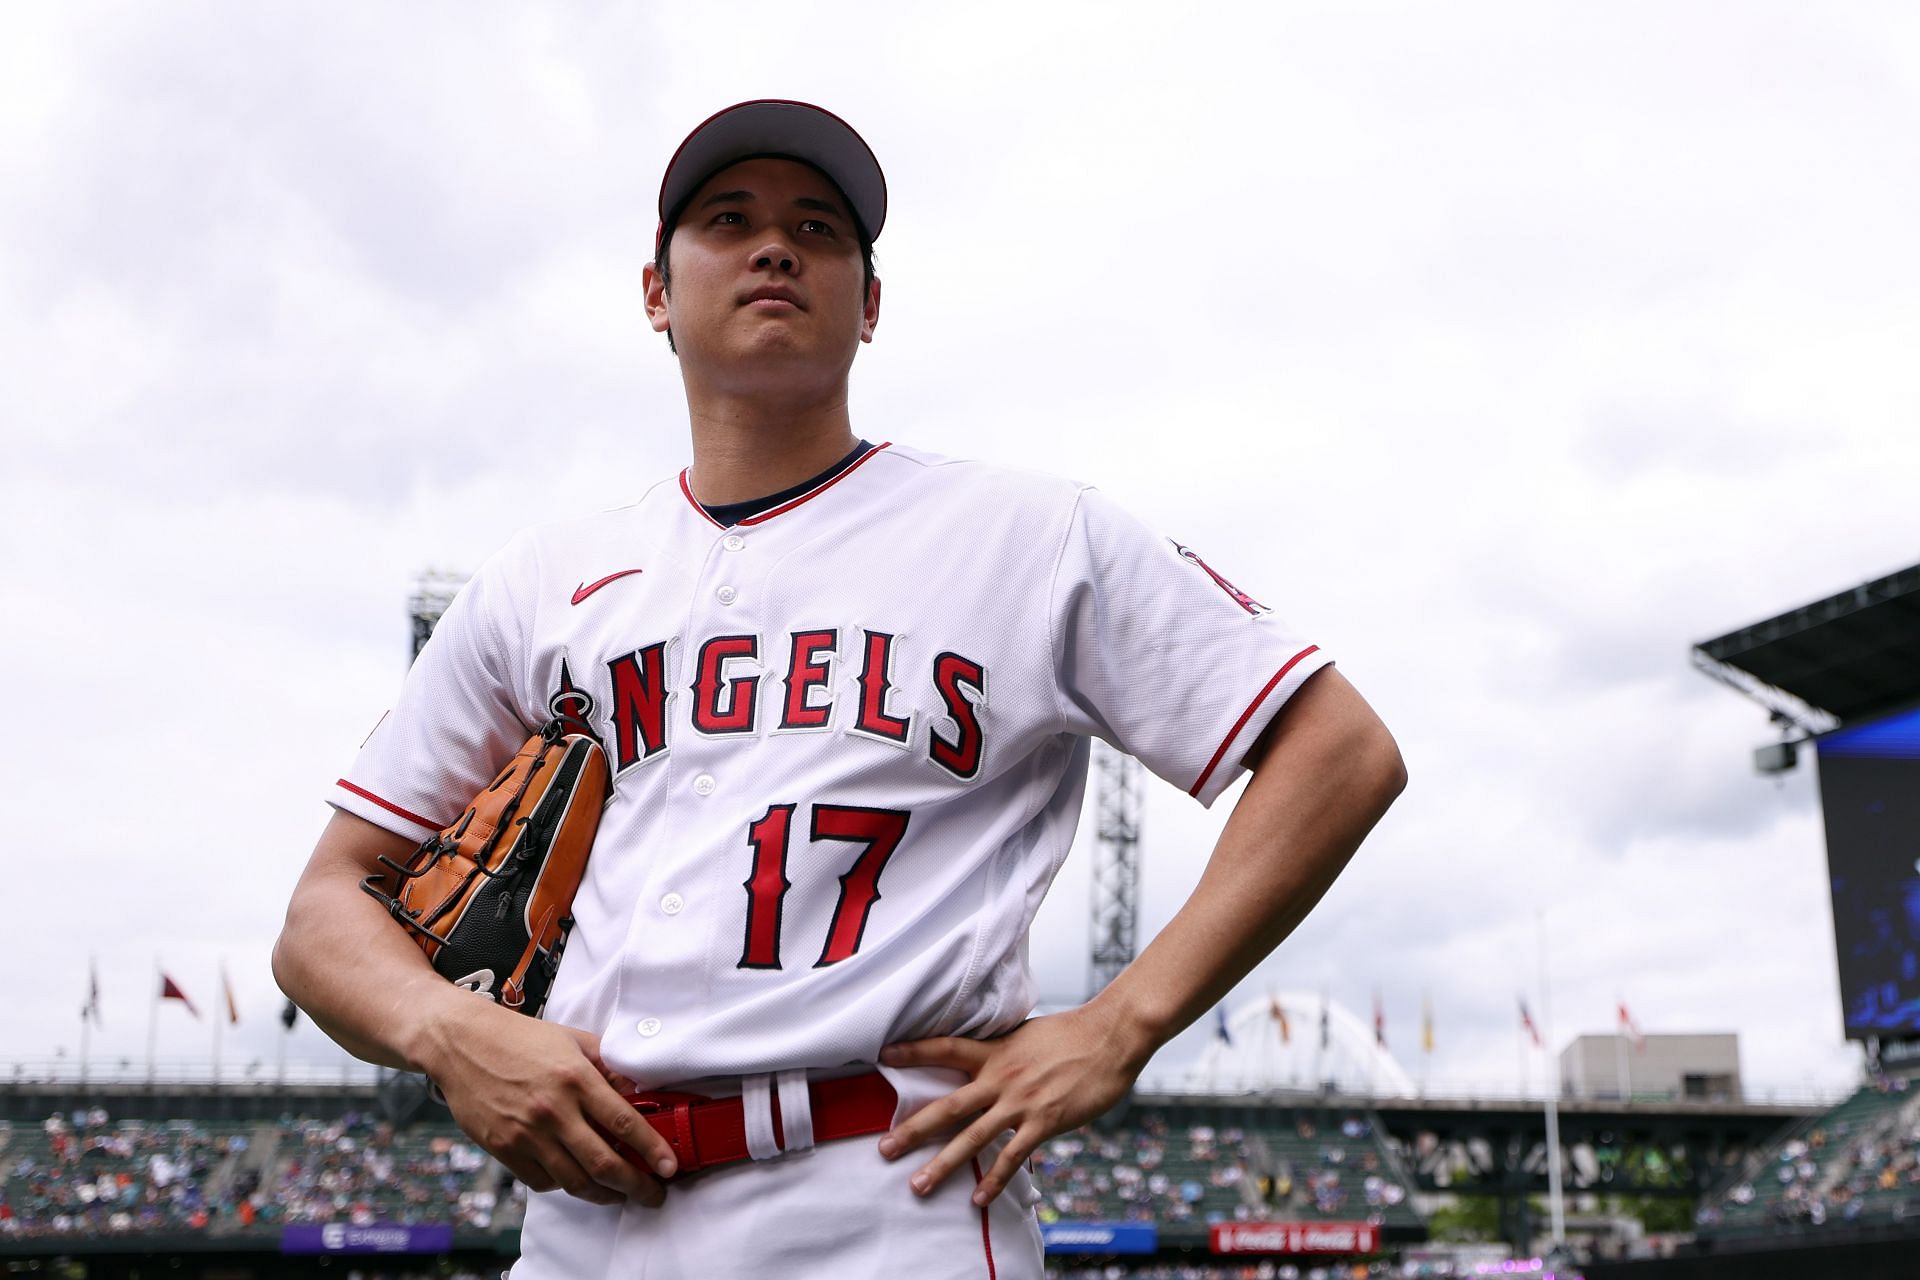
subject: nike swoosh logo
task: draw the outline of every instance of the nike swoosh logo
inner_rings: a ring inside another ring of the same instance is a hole
[[[635,568],[617,572],[606,576],[592,583],[578,586],[571,598],[571,604],[577,606],[597,590],[618,579],[643,572],[641,569]]]

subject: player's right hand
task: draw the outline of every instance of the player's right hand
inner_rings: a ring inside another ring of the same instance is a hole
[[[559,1189],[594,1204],[613,1205],[632,1201],[657,1208],[665,1198],[665,1185],[677,1167],[668,1143],[620,1095],[613,1075],[600,1058],[598,1037],[588,1032],[525,1017],[460,991],[461,1005],[449,1005],[420,1056],[461,1128],[533,1191]],[[641,1168],[619,1154],[605,1136],[610,1135],[641,1156],[648,1168]]]

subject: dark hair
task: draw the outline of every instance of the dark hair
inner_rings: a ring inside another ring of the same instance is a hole
[[[688,202],[684,201],[672,210],[662,225],[655,261],[655,265],[662,282],[663,292],[670,289],[670,268],[669,257],[671,240]],[[848,215],[853,225],[861,251],[863,266],[863,298],[869,292],[876,276],[872,242],[858,216],[850,211]],[[670,326],[667,331],[669,350],[676,353]]]

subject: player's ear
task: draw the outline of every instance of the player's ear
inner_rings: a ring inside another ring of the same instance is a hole
[[[650,324],[654,331],[663,333],[667,332],[670,323],[667,312],[666,291],[666,280],[655,262],[649,262],[643,268],[643,290],[645,310]]]
[[[863,311],[863,323],[860,336],[862,341],[871,343],[877,325],[880,309],[881,281],[877,277],[869,283],[866,301]]]

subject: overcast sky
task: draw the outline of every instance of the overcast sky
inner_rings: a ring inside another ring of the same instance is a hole
[[[0,1062],[75,1053],[89,954],[98,956],[106,1012],[95,1055],[143,1058],[155,956],[208,1011],[225,957],[242,1007],[227,1059],[274,1058],[279,1002],[266,962],[288,892],[327,813],[322,800],[405,671],[409,582],[426,566],[468,570],[522,524],[623,502],[688,460],[677,368],[639,308],[660,168],[687,129],[726,103],[769,95],[820,101],[862,130],[889,176],[882,324],[854,367],[854,426],[865,435],[1094,481],[1321,640],[1400,738],[1412,786],[1317,912],[1238,993],[1325,989],[1364,1018],[1381,991],[1391,1045],[1411,1074],[1494,1090],[1515,1083],[1516,993],[1538,1000],[1539,913],[1550,941],[1552,1037],[1612,1030],[1619,996],[1648,1031],[1737,1030],[1749,1083],[1782,1090],[1843,1088],[1857,1060],[1842,1043],[1817,797],[1809,772],[1760,780],[1748,752],[1772,735],[1759,709],[1689,670],[1689,645],[1919,560],[1920,18],[1904,4],[1548,4],[969,5],[9,4],[0,13],[0,311],[6,769],[14,794],[3,913],[18,970],[0,1027]],[[1145,813],[1143,938],[1178,908],[1225,817],[1155,782]],[[1033,934],[1041,990],[1071,997],[1085,986],[1088,843],[1082,841]],[[209,1029],[169,1006],[160,1022],[161,1058],[206,1057]],[[1205,1045],[1204,1029],[1171,1045],[1153,1069],[1171,1071]],[[332,1048],[304,1023],[290,1056],[328,1061]],[[1421,1062],[1418,1009],[1430,989],[1437,1047]]]

